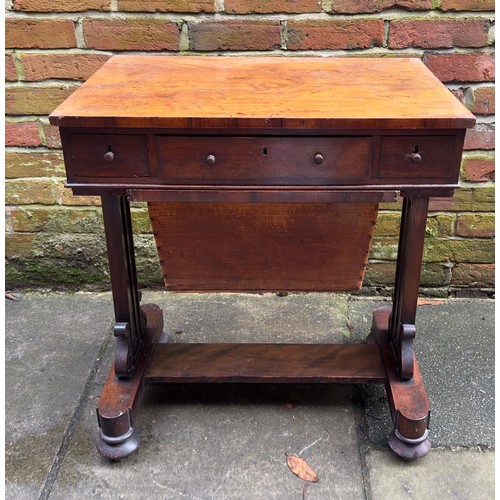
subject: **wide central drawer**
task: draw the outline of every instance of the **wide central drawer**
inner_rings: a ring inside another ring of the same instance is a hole
[[[158,176],[166,183],[172,184],[275,185],[333,185],[343,183],[361,183],[369,178],[372,152],[372,136],[338,137],[198,137],[155,136],[158,164]]]

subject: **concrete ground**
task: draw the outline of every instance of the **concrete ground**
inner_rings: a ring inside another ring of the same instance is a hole
[[[111,362],[113,348],[111,295],[107,293],[49,294],[20,294],[20,301],[6,301],[6,497],[10,499],[285,499],[494,499],[494,301],[455,299],[420,305],[418,312],[416,350],[432,408],[431,433],[433,448],[425,458],[414,462],[404,462],[389,450],[385,439],[392,426],[382,386],[319,386],[235,385],[148,387],[139,414],[142,442],[139,450],[122,462],[108,462],[96,453],[94,446],[97,428],[95,406]],[[369,332],[372,312],[378,301],[335,294],[196,295],[144,292],[143,303],[154,302],[164,309],[165,337],[175,342],[218,341],[264,342],[361,342]],[[306,483],[291,472],[286,465],[286,453],[302,456],[320,477],[318,483]]]

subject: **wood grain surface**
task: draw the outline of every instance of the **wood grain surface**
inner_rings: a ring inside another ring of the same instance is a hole
[[[229,128],[317,128],[460,128],[473,126],[475,118],[425,66],[418,58],[233,57],[161,56],[119,55],[113,57],[50,115],[51,123],[59,126],[88,127]]]

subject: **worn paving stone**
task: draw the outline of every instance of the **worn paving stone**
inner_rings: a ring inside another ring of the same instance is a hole
[[[104,340],[109,336],[112,316],[112,302],[109,294],[24,294],[19,302],[7,300],[5,304],[5,382],[6,390],[5,413],[5,455],[6,497],[17,500],[23,498],[38,498],[56,457]]]
[[[417,316],[417,336],[415,342],[415,349],[431,406],[431,424],[430,435],[433,446],[475,446],[488,447],[494,445],[494,387],[494,300],[458,300],[439,301],[419,306]],[[386,445],[386,437],[392,426],[388,412],[384,389],[380,386],[362,386],[355,389],[357,401],[364,406],[365,418],[365,432],[370,442]],[[365,337],[367,327],[371,322],[371,312],[376,304],[372,301],[362,300],[349,301],[349,314],[353,325],[352,338],[359,341]]]
[[[279,499],[302,498],[306,484],[290,472],[286,464],[286,453],[299,454],[308,461],[320,477],[320,482],[307,485],[307,498],[362,498],[364,489],[357,443],[355,414],[351,402],[350,386],[318,386],[230,385],[202,385],[147,388],[140,414],[141,445],[138,451],[122,462],[112,464],[96,454],[94,446],[96,432],[95,401],[89,401],[51,494],[53,499],[67,499],[88,496],[99,498],[226,499],[275,498]],[[311,341],[341,341],[343,334],[339,332],[339,321],[345,322],[345,318],[334,306],[346,310],[346,298],[296,295],[286,297],[233,295],[213,296],[146,294],[143,300],[158,303],[165,311],[167,334],[183,341],[278,341],[301,341],[309,324]],[[98,396],[105,379],[109,358],[99,370],[92,393]]]
[[[489,500],[495,498],[495,478],[494,453],[489,451],[462,450],[458,451],[445,450],[433,450],[425,458],[415,461],[407,462],[399,460],[395,455],[388,451],[373,450],[368,453],[366,458],[371,489],[371,499],[376,500],[385,500],[389,498],[394,500],[411,498],[418,499]]]

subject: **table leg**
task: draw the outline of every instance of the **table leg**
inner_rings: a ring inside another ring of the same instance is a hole
[[[405,197],[403,203],[395,283],[392,314],[390,320],[390,340],[392,347],[397,371],[401,379],[408,380],[413,377],[414,367],[413,342],[416,332],[415,322],[422,260],[429,198],[425,197],[419,198]]]
[[[143,378],[152,346],[158,339],[163,327],[162,311],[155,305],[140,306],[140,294],[137,284],[132,228],[129,202],[125,196],[108,195],[102,197],[102,203],[115,316],[114,334],[116,338],[115,359],[99,401],[97,409],[97,415],[100,431],[97,446],[99,452],[104,456],[111,459],[119,459],[128,455],[138,447],[139,439],[135,426],[135,416],[142,394]]]
[[[386,388],[394,426],[394,430],[389,438],[390,447],[400,456],[407,459],[417,458],[426,455],[430,448],[430,441],[428,437],[430,410],[428,399],[413,349],[413,343],[416,333],[415,323],[428,208],[429,197],[404,197],[403,204],[392,312],[387,311],[378,311],[374,313],[374,325],[372,331],[382,348],[387,374]]]

